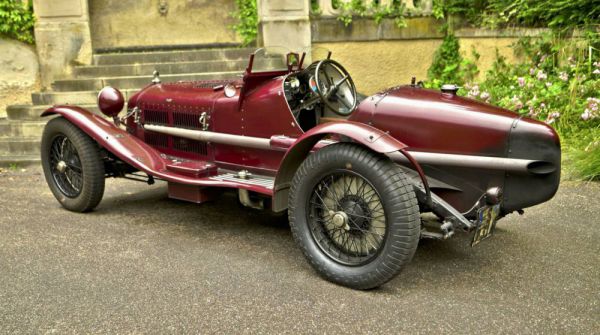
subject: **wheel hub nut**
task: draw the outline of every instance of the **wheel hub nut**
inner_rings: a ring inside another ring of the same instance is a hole
[[[65,161],[59,161],[57,164],[56,168],[58,172],[63,173],[64,173],[67,167],[67,165]]]
[[[340,211],[333,214],[332,221],[335,227],[338,228],[342,228],[346,230],[349,230],[350,228],[348,224],[348,218],[346,213],[341,211]]]

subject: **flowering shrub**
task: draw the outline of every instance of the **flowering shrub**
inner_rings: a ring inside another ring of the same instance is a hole
[[[466,72],[459,76],[462,58],[457,55],[451,55],[452,63],[432,64],[425,87],[437,88],[450,78],[450,83],[465,84],[458,94],[464,95],[513,110],[523,115],[538,119],[552,125],[561,135],[565,170],[578,178],[600,180],[600,42],[598,18],[600,11],[597,1],[581,0],[476,0],[433,0],[432,14],[439,19],[445,19],[447,25],[449,16],[457,16],[478,27],[498,28],[505,27],[549,27],[553,32],[534,38],[523,38],[514,46],[516,54],[524,58],[520,64],[507,64],[506,60],[499,56],[484,80],[470,80]],[[469,74],[477,73],[475,64],[470,64]],[[446,47],[446,51],[458,52],[458,47]],[[448,71],[431,71],[435,68],[442,68]]]
[[[486,75],[485,79],[479,82],[467,83],[459,93],[477,99],[512,110],[520,114],[540,120],[555,127],[560,134],[566,156],[565,167],[577,177],[587,179],[600,179],[600,50],[600,38],[596,33],[565,39],[552,33],[537,39],[525,38],[515,45],[516,50],[524,56],[524,61],[520,64],[508,64],[504,58],[498,55],[493,67]]]

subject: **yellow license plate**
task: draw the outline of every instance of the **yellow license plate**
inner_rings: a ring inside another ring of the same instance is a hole
[[[492,206],[487,206],[479,209],[478,214],[478,222],[476,230],[472,241],[471,246],[475,246],[488,237],[492,236],[493,232],[495,228],[495,224],[500,210],[500,204]]]

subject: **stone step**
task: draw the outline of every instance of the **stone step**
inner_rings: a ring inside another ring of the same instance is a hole
[[[106,86],[110,86],[121,89],[140,89],[151,83],[152,78],[152,74],[145,76],[133,76],[115,77],[93,78],[82,79],[60,80],[54,82],[52,86],[55,91],[88,91],[99,90]],[[176,74],[171,74],[161,75],[160,77],[163,82],[168,82],[217,79],[238,79],[242,76],[242,71],[234,71],[230,72],[202,73]]]
[[[45,126],[47,122],[50,118],[45,118],[35,121],[25,121],[21,120],[17,121],[10,121],[10,130],[9,134],[10,138],[19,138],[23,137],[32,138],[41,138],[42,133]]]
[[[35,155],[40,153],[40,149],[41,135],[36,137],[30,137],[8,138],[0,138],[0,156],[15,155]]]
[[[8,119],[11,123],[15,123],[12,121],[38,121],[42,119],[40,116],[42,112],[43,112],[51,106],[49,105],[12,105],[7,107],[7,111]],[[92,112],[96,113],[100,113],[100,112],[96,104],[83,104],[78,106],[86,109]]]
[[[89,91],[75,91],[55,92],[53,91],[32,93],[32,101],[34,105],[50,105],[61,104],[84,105],[96,105],[98,94],[100,90],[91,90]],[[127,90],[120,90],[124,96],[125,100],[126,100],[140,89],[131,89]]]
[[[97,65],[134,64],[139,63],[160,63],[181,62],[200,61],[223,60],[248,60],[250,54],[256,49],[252,48],[233,48],[229,49],[207,49],[185,50],[164,51],[144,52],[117,53],[97,54],[93,55],[93,63]]]
[[[14,166],[20,168],[32,165],[40,164],[41,158],[39,154],[31,154],[27,155],[27,154],[20,155],[10,154],[5,155],[0,155],[0,167],[10,167]]]
[[[151,76],[154,71],[158,71],[162,75],[176,74],[199,73],[208,72],[212,73],[219,72],[231,72],[236,71],[240,73],[244,71],[247,65],[247,61],[231,60],[229,61],[212,61],[190,62],[149,63],[109,65],[79,66],[74,68],[74,73],[77,78],[89,77],[128,76]],[[276,63],[273,60],[273,65]]]
[[[8,135],[10,132],[10,126],[7,119],[3,119],[1,120],[0,121],[0,137],[4,136],[8,136]]]

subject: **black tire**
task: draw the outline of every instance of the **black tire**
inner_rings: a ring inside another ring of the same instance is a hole
[[[369,289],[377,287],[391,280],[412,258],[418,245],[420,232],[420,220],[418,203],[412,187],[402,170],[388,158],[355,144],[343,143],[328,146],[309,156],[298,169],[293,179],[289,200],[289,220],[294,239],[312,266],[325,278],[333,282],[355,289]],[[374,216],[365,214],[370,209],[360,210],[361,216],[353,209],[347,212],[336,212],[331,208],[352,201],[352,208],[360,208],[360,202],[368,203],[372,201],[358,191],[360,187],[365,188],[370,185],[375,192],[370,191],[370,197],[376,195],[382,210],[378,220],[384,219],[385,233],[373,233]],[[367,233],[376,236],[371,238],[375,243],[370,246],[363,242],[356,243],[360,248],[344,241],[340,234],[347,234],[346,240],[369,240]],[[339,180],[349,180],[347,189],[334,197],[335,192],[326,185],[338,187]],[[344,214],[344,220],[334,221],[332,212]],[[331,229],[332,222],[346,222],[343,229],[339,226]],[[335,201],[327,203],[322,197],[330,193]],[[355,184],[355,191],[351,191],[353,180]],[[322,207],[310,199],[317,199]],[[362,220],[361,229],[356,220]],[[327,181],[330,175],[331,182]]]
[[[63,207],[73,212],[85,212],[94,209],[102,199],[105,185],[105,175],[104,164],[100,156],[99,147],[96,142],[70,122],[62,117],[58,117],[49,121],[44,129],[41,145],[41,157],[45,178],[53,194]],[[56,159],[60,161],[67,161],[64,171],[60,173]],[[66,158],[66,150],[69,158]]]

